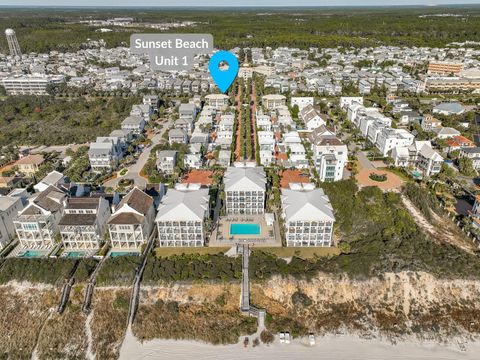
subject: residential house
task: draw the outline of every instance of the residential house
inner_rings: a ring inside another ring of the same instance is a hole
[[[185,130],[179,129],[171,129],[168,134],[169,138],[169,144],[171,145],[174,143],[187,144],[188,142],[188,136]]]
[[[96,172],[109,171],[115,169],[123,155],[123,147],[121,142],[119,138],[115,137],[97,137],[96,141],[90,144],[89,152],[88,152],[90,164],[93,171]]]
[[[313,130],[323,125],[326,125],[326,118],[323,114],[323,116],[315,109],[313,105],[306,105],[300,112],[300,117],[303,122],[308,130]]]
[[[36,184],[34,186],[35,191],[37,192],[41,192],[45,190],[51,185],[56,186],[54,187],[59,187],[65,184],[65,176],[61,173],[57,171],[53,170],[55,171],[52,171],[48,174]]]
[[[17,166],[19,172],[27,176],[32,176],[38,171],[40,166],[44,163],[44,159],[43,155],[39,154],[34,154],[36,155],[28,155],[18,160],[15,164],[15,166]]]
[[[270,95],[266,95],[262,96],[262,105],[268,110],[274,110],[281,106],[285,106],[286,104],[286,98],[284,95],[274,94],[268,94]]]
[[[457,130],[453,128],[447,127],[440,127],[433,130],[437,133],[436,138],[443,139],[447,139],[452,138],[455,136],[459,136],[461,135],[460,131]]]
[[[177,159],[178,151],[170,150],[164,150],[160,151],[157,151],[156,156],[156,163],[157,169],[167,174],[172,174],[174,171],[176,165]]]
[[[142,133],[146,124],[144,118],[140,116],[129,116],[123,120],[121,124],[121,128],[122,130],[131,132],[134,134],[138,135]]]
[[[343,171],[348,158],[348,150],[346,145],[339,139],[324,127],[320,127],[309,134],[309,140],[312,146],[313,158],[315,165],[321,181],[338,181],[343,179]]]
[[[426,114],[423,118],[421,124],[422,130],[429,132],[433,131],[436,129],[441,128],[442,124],[441,121],[435,118],[431,115],[430,114]]]
[[[157,215],[155,221],[158,229],[159,243],[160,247],[195,247],[204,246],[206,237],[204,225],[209,216],[209,190],[205,188],[201,188],[199,184],[185,184],[178,185],[173,189],[169,189],[159,204]]]
[[[206,103],[207,105],[212,107],[218,110],[223,110],[228,106],[229,102],[229,98],[227,95],[223,94],[210,94],[205,97]]]
[[[110,217],[107,222],[110,238],[111,245],[113,249],[119,249],[140,250],[141,246],[146,244],[153,228],[155,213],[154,199],[139,189],[135,187],[123,198],[116,208],[114,212]]]
[[[28,205],[22,210],[18,214],[13,221],[16,233],[22,247],[25,248],[36,248],[40,247],[45,248],[53,247],[55,244],[55,235],[58,234],[58,224],[62,216],[67,196],[64,192],[53,186],[49,186],[48,188],[30,200]]]
[[[2,249],[8,244],[15,234],[14,219],[17,215],[24,207],[21,197],[13,196],[0,196],[0,249]]]
[[[143,104],[150,106],[154,111],[158,111],[159,103],[159,97],[156,95],[144,95],[143,98]]]
[[[69,198],[64,209],[64,214],[59,223],[59,228],[63,244],[66,250],[92,250],[101,248],[107,221],[111,214],[108,200],[102,197],[86,197],[82,198]]]
[[[480,147],[464,147],[460,149],[460,152],[459,157],[462,158],[467,158],[471,159],[473,168],[476,170],[480,170]]]

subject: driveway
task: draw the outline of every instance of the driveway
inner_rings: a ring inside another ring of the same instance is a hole
[[[172,123],[172,119],[169,119],[168,122],[163,124],[164,125],[161,132],[157,134],[151,139],[152,143],[151,145],[144,148],[141,154],[135,163],[128,168],[128,173],[124,176],[111,179],[104,183],[104,186],[115,188],[118,184],[120,180],[125,179],[129,179],[133,180],[135,185],[141,188],[143,188],[147,185],[148,181],[144,177],[140,176],[140,173],[143,168],[148,160],[150,156],[152,149],[161,142],[163,134],[168,131]]]
[[[366,170],[374,170],[375,168],[375,167],[372,163],[367,157],[363,151],[358,151],[357,153],[357,157],[359,162],[360,168]]]

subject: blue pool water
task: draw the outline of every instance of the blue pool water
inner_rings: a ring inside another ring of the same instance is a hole
[[[110,256],[114,258],[120,256],[135,256],[140,254],[137,252],[112,252],[111,251]]]
[[[66,257],[71,258],[80,258],[85,256],[85,252],[79,251],[70,251],[72,252],[68,252]]]
[[[259,224],[251,223],[240,223],[236,224],[231,224],[230,227],[230,234],[233,235],[259,235],[261,231],[260,226]]]
[[[45,253],[44,251],[28,250],[21,255],[20,256],[20,257],[27,258],[37,258],[42,257],[46,254]]]

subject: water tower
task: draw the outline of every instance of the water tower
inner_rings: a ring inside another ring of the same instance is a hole
[[[13,29],[6,29],[5,32],[10,52],[12,56],[17,56],[21,57],[22,54],[20,48],[15,32]]]

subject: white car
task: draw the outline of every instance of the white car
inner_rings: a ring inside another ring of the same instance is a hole
[[[290,344],[290,334],[291,333],[287,332],[285,334],[285,342],[286,344]]]
[[[282,344],[285,343],[285,333],[281,332],[279,335],[280,344],[281,342]]]
[[[308,338],[310,346],[314,346],[315,344],[315,337],[313,333],[310,333]]]

